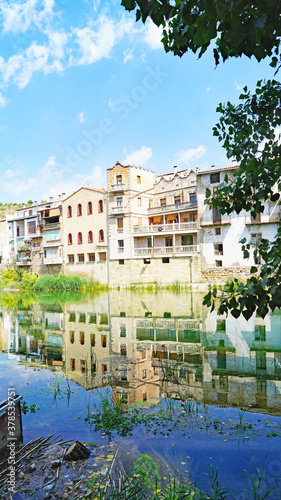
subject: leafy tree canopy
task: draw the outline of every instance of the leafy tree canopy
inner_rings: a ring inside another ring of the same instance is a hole
[[[249,57],[253,56],[259,61],[268,56],[272,56],[271,64],[275,66],[278,61],[279,48],[281,32],[281,4],[279,0],[256,0],[252,2],[244,0],[189,0],[185,1],[175,0],[122,0],[121,4],[129,11],[136,9],[136,20],[146,21],[149,16],[157,26],[163,26],[163,44],[166,51],[171,51],[180,57],[190,49],[201,57],[214,40],[215,44],[213,51],[217,65],[221,57],[224,61],[232,56],[237,57],[244,54]]]
[[[171,51],[180,57],[190,50],[201,57],[210,45],[212,45],[216,64],[229,58],[242,56],[253,57],[260,61],[269,55],[271,59],[270,65],[275,68],[278,64],[281,29],[281,2],[277,0],[239,0],[230,2],[229,0],[122,0],[122,5],[129,11],[136,9],[136,19],[145,22],[149,16],[155,24],[163,27],[163,44],[166,51]],[[265,82],[259,81],[255,93],[251,94],[246,86],[240,96],[240,103],[236,106],[230,103],[219,104],[217,111],[222,115],[218,124],[213,128],[213,132],[225,149],[228,158],[236,159],[240,165],[234,175],[234,179],[229,179],[227,175],[213,198],[208,191],[206,203],[214,208],[218,208],[222,214],[227,213],[248,211],[254,219],[259,214],[263,213],[265,200],[270,204],[272,209],[280,204],[281,180],[281,150],[277,127],[281,127],[281,84],[273,80]],[[251,276],[244,284],[234,280],[218,298],[216,289],[206,295],[204,302],[213,308],[218,305],[219,313],[226,313],[230,310],[234,317],[239,317],[241,313],[247,319],[256,311],[263,318],[269,311],[281,306],[281,227],[279,227],[273,242],[263,239],[257,243],[254,252],[255,261],[262,264],[251,267]],[[241,242],[245,259],[250,256],[250,243],[244,238]]]

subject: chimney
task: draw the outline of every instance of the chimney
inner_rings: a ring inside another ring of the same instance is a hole
[[[199,172],[200,170],[200,166],[196,166],[196,172]]]
[[[177,172],[177,166],[175,166],[173,167],[174,171],[174,176]]]
[[[234,159],[232,159],[232,166],[236,166],[236,160]]]
[[[215,165],[211,165],[211,169],[214,169],[215,167]]]

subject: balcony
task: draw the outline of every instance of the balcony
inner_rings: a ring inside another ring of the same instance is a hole
[[[185,223],[180,223],[164,224],[158,225],[138,226],[134,226],[133,228],[133,232],[136,233],[141,234],[154,233],[158,233],[162,231],[163,233],[180,232],[184,232],[189,231],[193,232],[197,230],[197,222],[189,222]]]
[[[111,192],[123,192],[125,189],[125,184],[123,183],[116,183],[118,184],[111,185]]]
[[[219,217],[212,217],[200,218],[200,226],[209,226],[224,225],[231,224],[231,217],[228,215],[222,215]]]
[[[281,221],[281,215],[279,212],[275,212],[271,214],[257,214],[256,218],[254,218],[250,215],[245,216],[245,224],[248,225],[264,224],[271,223],[280,223]]]
[[[155,207],[152,207],[148,209],[148,214],[150,215],[154,215],[173,212],[179,212],[193,209],[194,211],[197,207],[197,201],[193,201],[195,202],[185,202],[159,206]]]
[[[58,256],[52,256],[48,257],[44,257],[44,264],[47,265],[51,265],[62,264],[63,260],[62,261],[62,257]]]
[[[188,245],[186,246],[178,246],[172,247],[174,246],[162,247],[156,247],[134,248],[134,255],[140,257],[147,256],[156,257],[171,256],[171,257],[175,256],[192,254],[200,252],[198,245]]]
[[[53,223],[49,223],[39,224],[39,227],[41,234],[43,231],[56,229],[60,229],[61,225],[61,223],[59,222],[55,222]]]
[[[122,206],[118,206],[116,207],[112,207],[112,214],[115,215],[119,215],[124,213],[125,211],[124,207]]]

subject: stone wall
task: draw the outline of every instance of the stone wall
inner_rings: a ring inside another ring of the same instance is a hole
[[[211,267],[207,268],[201,268],[201,283],[224,283],[235,278],[239,280],[244,281],[250,276],[250,268],[235,267],[231,268],[219,267]]]
[[[195,256],[175,257],[169,257],[169,263],[163,263],[162,258],[156,258],[146,259],[151,263],[144,263],[144,259],[132,259],[124,260],[124,264],[119,264],[118,260],[110,261],[110,285],[113,286],[124,285],[157,283],[160,284],[171,284],[177,281],[184,283],[199,283],[201,276],[201,266],[200,257],[196,255]]]

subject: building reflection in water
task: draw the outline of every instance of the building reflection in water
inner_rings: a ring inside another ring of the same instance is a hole
[[[199,292],[176,294],[167,292],[153,293],[134,293],[127,291],[116,291],[100,296],[67,303],[26,303],[21,299],[13,309],[2,305],[0,315],[0,350],[8,353],[8,357],[16,357],[19,363],[28,363],[39,369],[43,367],[62,372],[88,390],[93,390],[103,386],[112,385],[116,396],[121,394],[126,403],[145,402],[158,403],[162,397],[172,397],[184,400],[194,398],[198,403],[248,406],[279,413],[281,405],[281,314],[271,314],[264,319],[254,316],[247,322],[243,317],[236,320],[231,316],[221,318],[214,312],[210,313],[202,304],[203,295]]]

